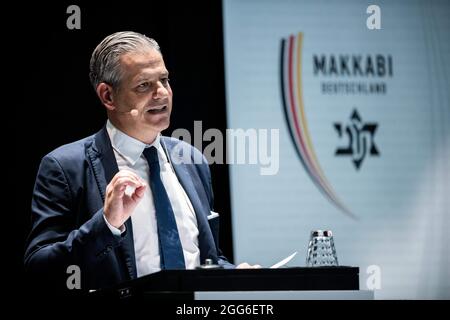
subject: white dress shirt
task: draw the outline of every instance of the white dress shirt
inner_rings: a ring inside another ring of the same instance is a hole
[[[186,268],[193,269],[200,264],[200,253],[198,243],[198,234],[199,234],[195,212],[189,199],[172,168],[171,164],[168,160],[163,148],[160,143],[160,134],[150,146],[125,134],[119,130],[108,120],[106,128],[111,141],[115,157],[120,171],[124,169],[132,171],[148,183],[143,197],[135,209],[131,216],[137,272],[138,277],[159,271],[161,269],[155,208],[149,181],[149,164],[142,153],[146,147],[155,146],[158,152],[160,166],[161,178],[172,206],[183,250]],[[105,217],[108,226],[114,235],[119,235],[125,230],[120,230],[110,225]]]

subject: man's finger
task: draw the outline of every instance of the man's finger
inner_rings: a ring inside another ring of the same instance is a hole
[[[131,171],[127,170],[122,170],[120,176],[118,177],[122,177],[126,178],[127,177],[137,182],[144,183],[144,181],[135,173]]]
[[[127,177],[129,177],[137,181],[142,181],[142,179],[134,172],[130,170],[124,169],[122,169],[113,177],[110,183],[114,183],[113,184],[120,178]]]
[[[135,188],[142,186],[144,184],[140,181],[137,181],[128,177],[122,177],[118,178],[113,186],[113,190],[121,195],[125,192],[126,187],[129,186]]]
[[[251,269],[262,268],[261,265],[255,264],[257,265],[251,265],[245,262],[240,264],[235,268],[240,269]]]
[[[145,184],[141,186],[136,188],[134,192],[134,193],[131,194],[132,199],[135,201],[143,197],[143,196],[145,192],[146,186]]]

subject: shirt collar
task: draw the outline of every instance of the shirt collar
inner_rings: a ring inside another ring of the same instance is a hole
[[[160,134],[158,134],[155,140],[152,144],[146,144],[126,134],[118,129],[108,120],[106,126],[107,131],[110,138],[113,149],[123,156],[131,165],[135,165],[135,164],[142,154],[144,149],[151,146],[155,146],[158,151],[159,156],[161,157],[160,152]]]

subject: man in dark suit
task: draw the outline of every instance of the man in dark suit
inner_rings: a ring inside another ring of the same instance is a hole
[[[32,227],[25,254],[25,267],[34,279],[44,279],[57,287],[66,287],[68,266],[76,266],[81,272],[81,289],[87,290],[109,286],[164,269],[193,269],[207,259],[228,268],[234,267],[222,254],[217,244],[218,216],[213,210],[213,196],[209,166],[200,151],[176,139],[161,136],[160,132],[169,126],[172,103],[172,94],[165,65],[158,44],[154,40],[136,32],[118,32],[105,38],[93,52],[90,64],[90,80],[107,112],[108,120],[104,128],[94,135],[56,149],[43,158],[37,175],[32,201]],[[245,263],[239,267],[251,267]]]

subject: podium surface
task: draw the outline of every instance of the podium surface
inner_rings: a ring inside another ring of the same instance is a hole
[[[359,267],[341,267],[316,267],[312,268],[302,267],[271,269],[207,269],[185,270],[165,270],[126,282],[113,287],[95,291],[94,296],[135,297],[170,297],[188,299],[214,299],[214,295],[223,299],[228,296],[237,299],[248,297],[256,297],[257,292],[260,297],[278,294],[281,298],[285,294],[303,291],[317,292],[319,297],[321,291],[346,292],[349,296],[350,291],[359,292]],[[254,292],[250,296],[249,292]]]

